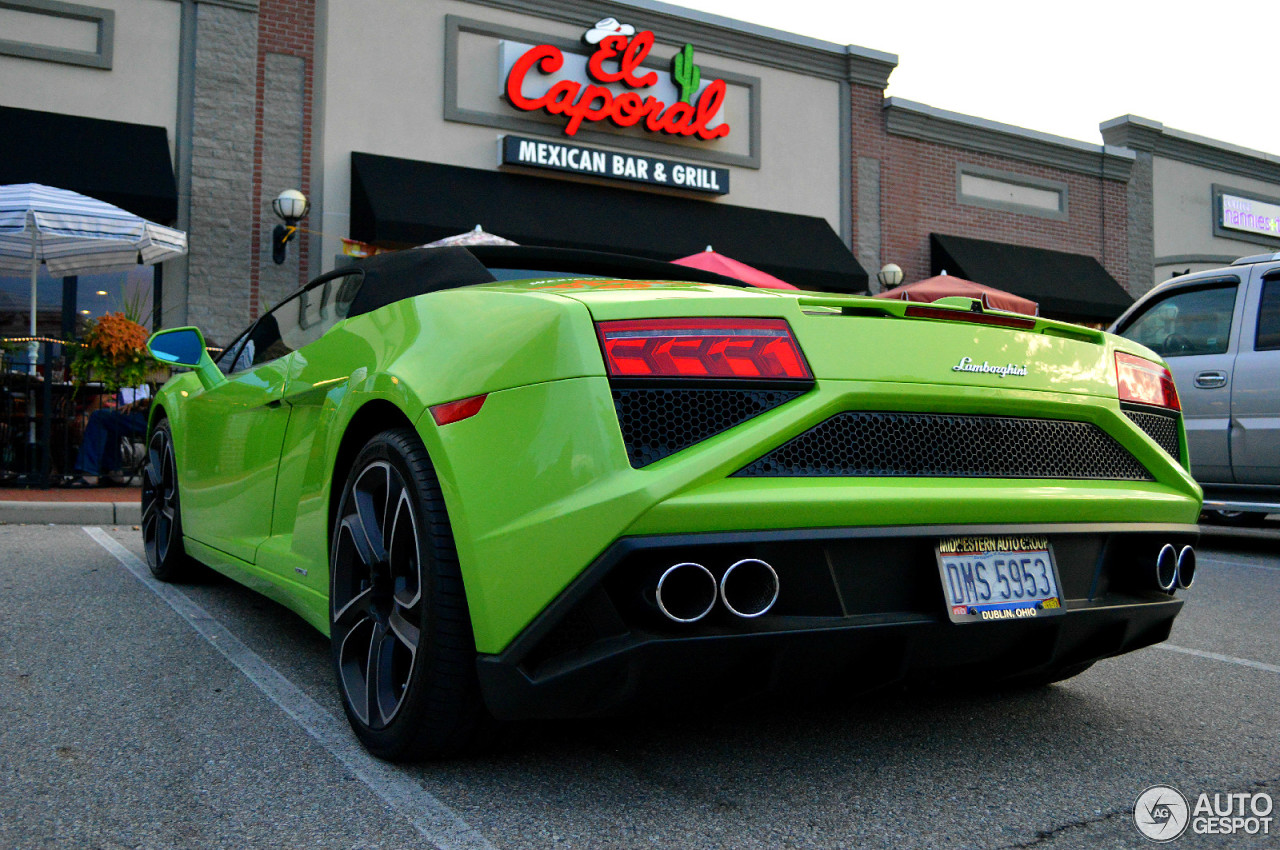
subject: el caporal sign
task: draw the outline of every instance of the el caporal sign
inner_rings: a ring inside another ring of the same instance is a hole
[[[566,118],[565,135],[574,136],[583,124],[606,122],[622,128],[640,126],[649,131],[710,141],[727,136],[731,130],[721,114],[728,88],[721,78],[702,84],[701,69],[694,61],[692,45],[687,45],[673,57],[668,78],[642,66],[654,45],[654,34],[608,19],[600,21],[582,37],[595,51],[587,57],[567,53],[552,44],[529,46],[510,63],[505,82],[506,99],[518,110],[533,112],[541,111]]]

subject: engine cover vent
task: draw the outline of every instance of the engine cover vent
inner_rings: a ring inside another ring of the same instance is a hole
[[[943,477],[1155,480],[1145,467],[1111,436],[1089,422],[977,415],[883,412],[845,412],[830,418],[743,468],[734,475],[745,477]]]

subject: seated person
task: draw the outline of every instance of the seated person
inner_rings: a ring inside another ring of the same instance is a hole
[[[102,476],[121,467],[120,441],[123,436],[144,436],[147,426],[147,416],[150,404],[150,389],[145,385],[139,388],[120,390],[117,407],[99,409],[89,415],[74,469],[76,476],[67,486],[72,487],[95,487],[107,480]]]

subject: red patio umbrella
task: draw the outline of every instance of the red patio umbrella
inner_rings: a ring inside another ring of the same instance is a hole
[[[708,245],[703,252],[673,260],[673,263],[716,273],[737,279],[757,287],[781,290],[795,290],[799,288],[751,266],[716,252]]]
[[[928,303],[944,297],[961,296],[977,299],[987,308],[1020,313],[1033,316],[1038,315],[1038,304],[1031,300],[1002,290],[949,275],[940,275],[900,286],[877,294],[872,297],[922,302]]]

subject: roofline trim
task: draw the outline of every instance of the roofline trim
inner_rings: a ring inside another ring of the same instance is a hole
[[[831,80],[854,82],[884,89],[898,61],[897,55],[853,45],[842,45],[717,15],[688,9],[655,0],[613,0],[610,6],[626,8],[623,16],[638,27],[656,30],[667,41],[688,40],[716,54],[757,64]],[[577,0],[468,0],[474,4],[573,24],[590,25],[591,16]],[[606,7],[600,7],[596,15],[611,11]]]
[[[1000,156],[1064,170],[1125,182],[1129,179],[1137,155],[1128,149],[1106,145],[1097,145],[946,110],[896,97],[885,98],[886,129],[892,134]]]
[[[1161,122],[1139,116],[1128,114],[1102,122],[1098,127],[1107,143],[1136,150],[1149,152],[1156,156],[1189,163],[1267,182],[1280,182],[1280,155],[1272,154],[1166,127]]]

